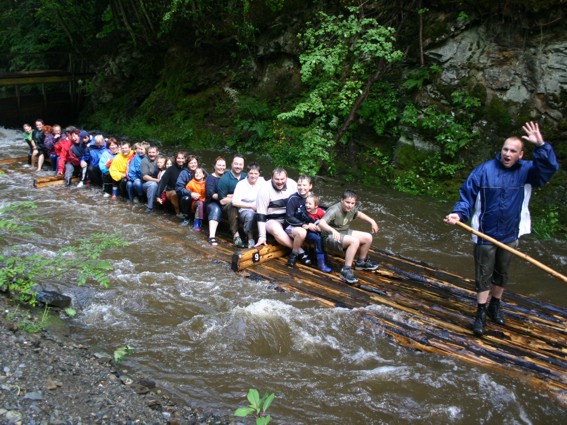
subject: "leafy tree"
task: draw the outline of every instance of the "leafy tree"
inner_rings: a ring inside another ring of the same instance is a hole
[[[379,80],[388,64],[400,60],[403,53],[394,48],[394,29],[382,26],[374,19],[362,16],[359,9],[349,7],[347,15],[341,14],[334,16],[319,11],[319,21],[315,23],[308,23],[308,29],[302,34],[298,35],[303,52],[300,56],[302,81],[308,88],[304,97],[292,110],[278,115],[278,119],[300,129],[295,148],[300,150],[298,168],[304,172],[317,172],[324,161],[328,161],[337,142],[344,142],[344,137],[356,117],[358,110],[369,94],[373,84]],[[315,145],[318,149],[312,150]]]

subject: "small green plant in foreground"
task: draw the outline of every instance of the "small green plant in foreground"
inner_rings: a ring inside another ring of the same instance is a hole
[[[18,329],[24,332],[33,334],[34,333],[38,333],[46,328],[48,319],[49,307],[45,306],[42,316],[39,318],[35,317],[30,314],[26,313],[21,313],[18,307],[15,309],[7,313],[6,318],[11,322],[15,323]]]
[[[247,398],[250,403],[250,407],[244,407],[236,409],[234,415],[238,417],[246,417],[253,414],[256,418],[256,425],[266,425],[270,423],[271,419],[270,415],[265,412],[267,411],[275,397],[275,393],[265,393],[264,395],[260,400],[259,392],[255,389],[250,389],[247,394]]]
[[[127,355],[133,352],[133,347],[132,349],[129,345],[125,345],[116,349],[113,356],[115,363],[121,363]]]

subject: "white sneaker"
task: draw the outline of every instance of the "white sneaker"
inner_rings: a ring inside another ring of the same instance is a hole
[[[82,188],[83,186],[83,182],[81,181],[77,184],[77,188]]]
[[[107,198],[111,196],[110,194],[105,192],[103,195],[104,198]]]
[[[255,246],[255,241],[253,239],[249,239],[248,242],[248,248],[254,248]]]

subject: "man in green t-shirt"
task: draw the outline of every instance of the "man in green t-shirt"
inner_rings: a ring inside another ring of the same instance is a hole
[[[378,269],[378,264],[373,263],[368,257],[368,253],[372,243],[373,237],[372,235],[378,232],[378,226],[375,220],[358,210],[356,192],[346,189],[342,196],[341,201],[328,208],[324,216],[319,222],[319,226],[323,233],[323,238],[326,248],[345,253],[345,263],[340,274],[341,279],[350,284],[356,284],[358,280],[351,269],[356,255],[358,252],[358,259],[354,265],[355,270],[361,270],[372,271]],[[350,225],[353,220],[358,218],[371,224],[371,233],[365,232],[350,229]]]

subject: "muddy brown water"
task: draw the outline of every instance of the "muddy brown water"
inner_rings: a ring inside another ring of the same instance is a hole
[[[21,164],[4,167],[9,173],[0,178],[1,202],[33,200],[47,221],[36,229],[38,239],[24,246],[47,254],[94,232],[122,231],[130,246],[106,256],[114,265],[108,290],[91,285],[78,288],[66,281],[54,282],[52,286],[71,296],[79,315],[69,321],[74,339],[110,352],[128,343],[135,351],[124,361],[124,368],[139,368],[184,401],[227,415],[238,406],[245,406],[248,387],[277,394],[270,410],[274,424],[432,424],[564,424],[565,409],[552,397],[502,373],[471,366],[451,358],[419,352],[399,346],[384,335],[379,326],[361,323],[360,315],[348,309],[322,307],[313,300],[291,293],[279,293],[272,286],[236,275],[228,265],[215,261],[214,251],[204,257],[188,248],[192,244],[206,244],[204,238],[181,226],[174,217],[157,213],[147,216],[142,207],[104,199],[96,188],[80,189],[56,186],[38,190],[32,188],[32,172]],[[471,278],[472,268],[470,235],[457,228],[445,226],[441,221],[455,200],[445,203],[422,197],[410,197],[393,191],[358,189],[364,211],[375,218],[381,228],[374,245]],[[565,284],[521,259],[514,259],[510,290],[566,308]],[[567,243],[563,241],[539,241],[530,236],[522,238],[521,250],[565,275],[567,266]],[[0,128],[0,159],[25,155],[26,150],[19,131]],[[315,189],[328,205],[340,195],[344,186],[334,181],[318,180]],[[371,309],[383,315],[397,314],[387,307],[375,306]],[[201,152],[206,164],[215,154]],[[471,299],[471,310],[462,313],[471,315],[475,304]]]

